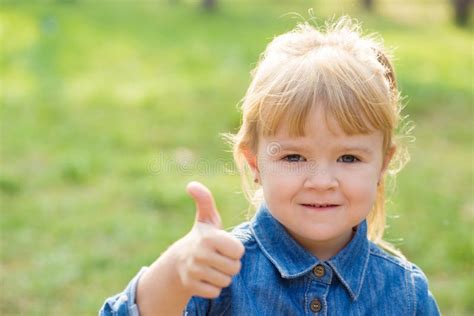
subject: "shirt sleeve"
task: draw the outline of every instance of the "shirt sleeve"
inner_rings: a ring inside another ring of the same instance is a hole
[[[136,291],[138,282],[141,276],[147,269],[147,267],[143,267],[139,272],[130,282],[127,286],[124,291],[106,299],[100,311],[99,312],[99,316],[139,316],[139,312],[138,307],[135,301]]]
[[[430,315],[428,316],[436,315],[434,316],[440,315],[440,311],[438,306],[434,297],[430,291],[428,285],[428,280],[426,276],[421,269],[417,266],[413,264],[413,281],[415,293],[415,315]]]

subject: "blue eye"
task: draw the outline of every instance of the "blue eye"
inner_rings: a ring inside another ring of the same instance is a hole
[[[294,154],[289,154],[291,155],[287,155],[282,159],[288,162],[297,162],[304,161],[304,157],[300,156],[302,155]]]
[[[339,159],[338,157],[338,162],[348,163],[352,163],[360,161],[358,158],[353,155],[342,155]]]

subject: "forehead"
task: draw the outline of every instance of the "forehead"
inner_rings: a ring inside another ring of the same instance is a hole
[[[301,133],[295,133],[295,129],[292,123],[292,118],[288,115],[284,115],[276,127],[272,135],[279,137],[288,137],[292,138],[299,137],[311,137],[311,135],[322,134],[329,134],[334,137],[347,137],[359,135],[367,135],[372,133],[372,131],[368,130],[364,134],[355,130],[347,131],[347,128],[343,128],[335,117],[321,106],[313,106],[303,118],[299,120],[296,124],[301,126]]]
[[[292,133],[290,123],[288,118],[283,118],[272,135],[262,136],[267,141],[277,142],[283,147],[291,147],[298,146],[302,147],[309,146],[316,144],[323,145],[327,147],[331,147],[335,146],[348,148],[354,146],[363,147],[367,149],[382,147],[383,139],[383,133],[378,130],[374,130],[363,133],[351,133],[345,132],[335,118],[327,114],[321,109],[313,109],[308,114],[304,121],[303,133],[299,135]]]

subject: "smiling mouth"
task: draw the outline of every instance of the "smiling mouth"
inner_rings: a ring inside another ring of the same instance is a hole
[[[307,208],[309,208],[317,210],[328,210],[336,207],[340,205],[334,204],[300,204],[303,206]]]

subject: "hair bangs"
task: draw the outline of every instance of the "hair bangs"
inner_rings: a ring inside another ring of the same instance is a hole
[[[325,115],[329,118],[333,119],[346,134],[366,134],[378,130],[382,131],[388,137],[396,124],[396,120],[391,109],[393,100],[390,99],[390,87],[385,79],[382,67],[371,71],[367,70],[367,67],[352,58],[345,58],[344,54],[337,54],[343,56],[335,56],[332,53],[331,57],[332,63],[322,62],[320,64],[321,80],[315,90],[316,97],[318,102],[323,108]],[[385,137],[386,141],[390,140]]]
[[[329,54],[310,54],[299,58],[297,66],[287,65],[286,69],[274,77],[270,88],[260,101],[258,123],[262,136],[273,136],[284,120],[288,125],[289,135],[293,137],[304,136],[306,120],[311,109],[320,106],[326,116],[326,120],[333,119],[346,134],[366,134],[379,129],[387,136],[396,124],[389,109],[391,101],[388,97],[389,86],[383,76],[383,68],[371,72],[367,71],[366,67],[348,56],[333,51]],[[326,61],[330,58],[332,62]]]
[[[290,136],[295,137],[304,136],[305,130],[306,119],[311,109],[314,105],[316,81],[315,73],[305,66],[305,61],[299,60],[295,67],[287,63],[285,71],[280,71],[281,75],[275,76],[270,90],[262,99],[259,108],[259,124],[261,128],[260,132],[264,136],[274,136],[284,120],[288,123]]]

